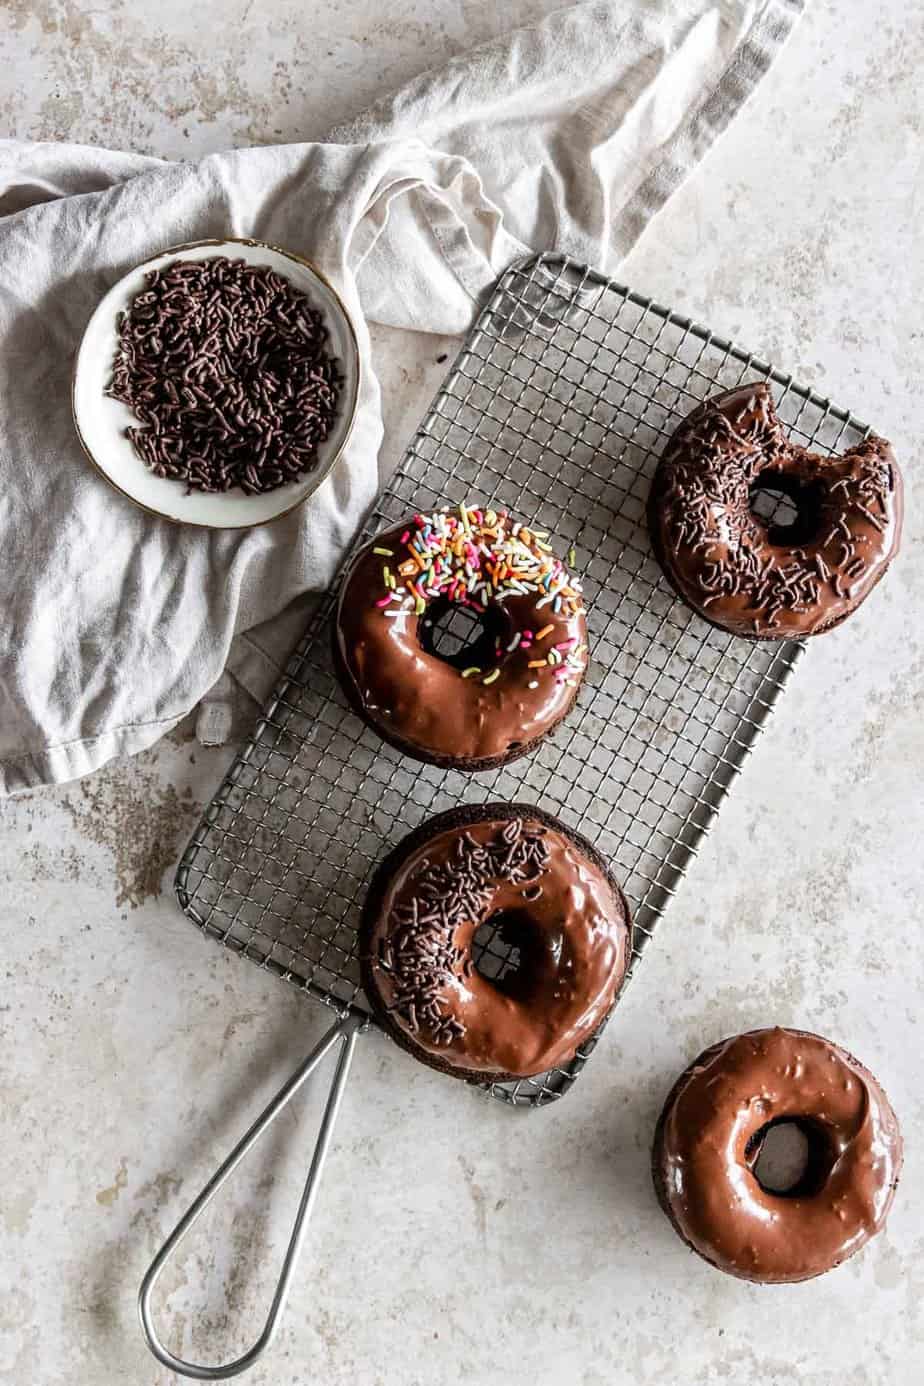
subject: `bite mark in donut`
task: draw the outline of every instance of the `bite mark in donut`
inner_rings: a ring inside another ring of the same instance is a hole
[[[706,620],[736,635],[757,639],[802,638],[829,630],[851,615],[881,578],[899,549],[902,519],[902,478],[889,443],[873,434],[838,457],[823,457],[791,442],[778,418],[770,388],[761,381],[717,395],[697,407],[673,434],[658,465],[648,500],[648,524],[654,551],[674,589]],[[799,513],[791,525],[768,524],[753,511],[754,494],[763,488],[782,492],[796,504]]]
[[[704,1051],[677,1080],[662,1109],[653,1143],[652,1168],[656,1191],[664,1212],[686,1244],[719,1270],[749,1280],[768,1283],[796,1282],[822,1274],[856,1253],[884,1225],[900,1174],[903,1149],[897,1119],[882,1088],[867,1069],[840,1047],[810,1032],[778,1028],[748,1032],[723,1041]],[[799,1181],[784,1192],[774,1192],[761,1185],[756,1170],[761,1147],[770,1128],[785,1121],[799,1125],[807,1140],[808,1160]]]
[[[587,636],[581,585],[555,554],[546,534],[521,525],[506,512],[464,506],[413,517],[380,535],[359,553],[343,582],[334,629],[335,663],[345,691],[355,709],[382,737],[416,759],[473,770],[492,768],[526,753],[560,722],[573,704],[587,664]],[[441,619],[452,610],[465,612],[479,625],[475,642],[448,656],[438,649],[437,632]]]
[[[374,1013],[394,1039],[416,1057],[448,1074],[479,1082],[531,1076],[568,1062],[608,1014],[626,971],[631,949],[631,923],[625,898],[596,851],[557,820],[532,806],[495,804],[459,808],[435,817],[399,844],[375,874],[365,903],[361,932],[363,983]],[[515,970],[491,977],[482,972],[475,938],[486,923],[519,958]]]

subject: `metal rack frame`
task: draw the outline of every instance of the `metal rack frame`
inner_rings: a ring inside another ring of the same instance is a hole
[[[356,927],[367,882],[380,857],[426,817],[455,805],[496,799],[540,804],[587,838],[610,860],[634,911],[636,963],[803,649],[797,642],[750,642],[711,628],[674,596],[649,548],[644,512],[650,480],[662,447],[680,420],[705,396],[749,379],[770,381],[781,417],[797,441],[827,454],[865,437],[867,426],[745,350],[565,256],[544,254],[506,270],[486,302],[400,465],[369,516],[356,544],[413,512],[466,501],[503,506],[553,535],[559,553],[574,549],[587,600],[591,663],[572,715],[534,753],[497,771],[473,776],[416,764],[380,741],[350,710],[331,667],[329,624],[337,590],[321,599],[248,744],[238,754],[182,856],[175,883],[181,908],[206,934],[332,1007],[340,1014],[368,1020],[360,988]],[[488,1090],[511,1104],[536,1106],[558,1098],[571,1087],[598,1040],[599,1030],[566,1068]],[[508,963],[498,943],[495,970]]]

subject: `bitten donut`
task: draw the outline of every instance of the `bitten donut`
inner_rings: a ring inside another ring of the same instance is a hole
[[[749,1032],[721,1042],[704,1051],[679,1078],[665,1104],[656,1130],[652,1164],[655,1187],[664,1211],[683,1240],[716,1268],[744,1279],[768,1283],[800,1281],[820,1275],[853,1255],[884,1225],[901,1170],[902,1144],[897,1121],[886,1095],[868,1070],[838,1046],[810,1032],[776,1028]],[[768,1192],[753,1171],[769,1128],[781,1122],[797,1123],[807,1141],[808,1161],[798,1183],[783,1193]]]
[[[545,533],[530,530],[503,511],[466,506],[413,517],[381,535],[359,552],[343,583],[334,628],[334,659],[344,689],[353,707],[383,738],[417,760],[469,770],[493,768],[528,752],[563,719],[572,706],[587,663],[587,633],[580,585],[554,553]],[[440,622],[454,605],[468,610],[479,624],[475,640],[450,658],[437,652],[435,635]]]
[[[753,383],[711,398],[695,409],[673,434],[658,465],[648,503],[648,524],[654,551],[673,587],[702,617],[733,634],[758,639],[802,638],[829,630],[851,615],[881,578],[899,549],[902,519],[902,478],[888,441],[872,435],[840,456],[823,457],[788,440],[766,383]],[[762,488],[783,492],[795,502],[799,514],[789,526],[767,525],[752,509],[752,498]]]
[[[493,804],[463,807],[435,817],[400,843],[375,873],[366,901],[361,931],[361,961],[364,987],[375,1016],[396,1041],[417,1058],[446,1073],[477,1082],[532,1076],[569,1062],[610,1011],[630,959],[632,926],[626,900],[597,851],[557,820],[532,806]],[[519,956],[515,971],[490,978],[479,971],[476,933],[489,920],[505,947]]]

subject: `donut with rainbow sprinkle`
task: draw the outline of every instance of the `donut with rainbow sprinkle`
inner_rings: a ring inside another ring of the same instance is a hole
[[[334,626],[334,649],[337,671],[352,706],[384,739],[418,760],[470,770],[490,769],[528,752],[568,714],[586,670],[588,650],[582,585],[556,553],[547,533],[528,527],[503,510],[466,504],[415,516],[377,536],[358,553],[343,581]]]

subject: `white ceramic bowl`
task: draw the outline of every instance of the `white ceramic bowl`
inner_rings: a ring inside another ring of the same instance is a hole
[[[73,414],[78,436],[89,459],[118,491],[143,508],[175,521],[212,528],[241,528],[275,519],[304,502],[325,481],[347,442],[355,418],[360,372],[358,349],[353,326],[336,292],[312,265],[289,251],[253,240],[231,239],[206,241],[167,250],[131,270],[110,289],[91,316],[77,353],[73,381]],[[260,495],[248,495],[238,488],[221,494],[186,493],[184,483],[156,476],[143,464],[125,433],[126,428],[138,422],[126,405],[105,395],[118,345],[116,319],[144,286],[145,273],[178,260],[198,261],[224,255],[274,269],[308,295],[313,306],[322,312],[329,334],[328,349],[337,359],[343,383],[332,433],[319,448],[316,469],[299,480]]]

